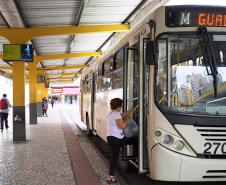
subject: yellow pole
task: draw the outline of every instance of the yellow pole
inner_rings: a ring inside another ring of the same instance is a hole
[[[16,62],[14,63],[13,64],[13,140],[16,141],[25,141],[26,139],[25,119],[25,67],[23,62]]]
[[[42,102],[43,94],[44,87],[44,83],[37,83],[37,102]]]
[[[34,63],[30,63],[29,66],[29,96],[30,100],[29,104],[30,110],[29,108],[30,114],[30,124],[37,124],[37,110],[36,93],[37,78],[37,74],[36,63],[34,60]]]
[[[24,90],[25,84],[25,72],[24,63],[22,62],[15,62],[13,65],[13,95],[14,93],[13,100],[13,105],[18,107],[26,105],[25,104],[25,94]]]
[[[26,141],[26,137],[25,118],[25,65],[23,61],[14,61],[13,64],[13,140],[16,141]],[[9,41],[10,43],[14,44],[23,44],[28,42],[27,37],[22,35],[18,36],[17,34],[17,37],[13,36],[12,37],[10,36],[6,37]]]

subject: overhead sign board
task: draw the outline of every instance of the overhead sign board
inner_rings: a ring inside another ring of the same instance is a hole
[[[24,45],[16,44],[4,44],[3,47],[3,60],[8,61],[19,61],[32,62],[33,60],[33,50],[32,45],[28,44],[22,44]]]
[[[166,26],[169,27],[195,27],[199,26],[214,27],[226,27],[226,7],[212,7],[192,6],[167,6],[165,12]]]

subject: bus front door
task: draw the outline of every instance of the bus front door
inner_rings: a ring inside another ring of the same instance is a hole
[[[145,55],[146,49],[146,45],[149,40],[150,39],[145,36],[141,36],[140,38],[139,47],[140,52],[139,55],[139,102],[139,124],[138,145],[138,169],[139,173],[146,173],[148,170],[149,162],[148,158],[147,139],[147,125],[148,105],[148,98],[149,90],[148,86],[149,82],[149,66],[146,64],[145,59],[146,53]]]
[[[147,142],[147,117],[148,111],[147,113],[148,107],[148,82],[149,72],[148,67],[145,63],[145,49],[148,38],[140,37],[140,41],[138,47],[130,47],[126,48],[126,52],[124,74],[124,112],[137,107],[139,108],[131,115],[131,119],[133,119],[137,124],[139,128],[138,139],[138,146],[136,147],[129,145],[123,148],[123,159],[131,160],[138,168],[139,173],[146,173],[148,170],[148,165]]]
[[[139,97],[138,99],[139,91],[138,85],[139,83],[139,49],[136,47],[127,47],[126,49],[125,56],[126,54],[124,66],[124,88],[123,94],[124,104],[123,108],[125,112],[136,107],[139,103]],[[135,161],[138,157],[137,152],[138,154],[137,148],[136,146],[132,145],[128,145],[124,147],[123,148],[123,158],[124,160],[128,160]],[[137,124],[138,126],[139,118],[139,111],[135,111],[131,116],[131,120],[132,118]]]

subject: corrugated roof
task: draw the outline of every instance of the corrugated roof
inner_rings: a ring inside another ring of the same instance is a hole
[[[86,62],[89,58],[90,57],[84,57],[80,58],[74,58],[66,60],[66,65],[74,65],[81,64],[85,64]]]
[[[0,37],[0,53],[3,53],[3,44],[9,44],[9,41],[3,37]],[[0,59],[0,66],[10,66],[4,62],[4,61]],[[4,71],[5,71],[5,70],[4,69]]]
[[[71,25],[75,24],[77,18],[79,13],[80,6],[82,1],[80,0],[17,0],[17,2],[22,10],[23,14],[26,19],[27,23],[33,27],[38,26],[44,26],[63,25]]]
[[[53,71],[48,71],[45,73],[50,74],[56,74],[57,75],[62,73],[62,70],[51,70]]]
[[[104,42],[111,34],[112,33],[98,33],[94,34],[90,34],[76,35],[74,41],[75,44],[74,45],[71,50],[71,52],[75,52],[90,51],[96,51]]]
[[[142,0],[114,0],[110,1],[102,0],[89,0],[83,11],[80,22],[80,24],[104,24],[121,23],[137,6],[141,1]]]
[[[33,27],[42,26],[50,26],[75,25],[77,22],[82,0],[17,0],[18,7],[19,7],[25,22],[27,26]],[[37,52],[42,55],[47,54],[62,53],[66,53],[69,51],[69,47],[72,37],[69,35],[63,35],[65,36],[44,37],[34,38],[34,41]],[[43,62],[42,64],[45,66],[60,66],[65,64],[65,60],[55,60],[53,61]]]
[[[78,72],[80,70],[78,69],[67,69],[63,71],[65,72],[63,73],[69,73]]]
[[[32,27],[71,25],[75,25],[80,17],[79,25],[90,24],[109,24],[122,23],[135,8],[139,5],[142,0],[116,0],[112,1],[100,0],[34,0],[15,0],[18,7],[27,26]],[[35,47],[40,55],[58,53],[79,52],[94,51],[98,50],[103,43],[107,40],[112,33],[97,33],[99,34],[94,34],[74,35],[74,40],[71,45],[71,42],[73,37],[70,35],[50,37],[44,37],[34,38]],[[90,57],[86,57],[82,58],[78,58],[67,60],[52,60],[54,61],[43,62],[44,66],[52,66],[69,65],[84,64],[88,61]],[[62,70],[65,72],[72,72],[79,71],[79,69],[71,69],[67,70]],[[50,73],[57,74],[63,72],[61,70],[57,71],[47,72]],[[79,15],[81,8],[82,2],[86,2],[80,15]],[[1,16],[0,18],[0,27],[1,25]]]
[[[51,61],[46,61],[48,62],[43,61],[43,64],[46,66],[60,66],[64,65],[65,61],[64,63],[64,60],[49,60]]]
[[[57,36],[45,37],[41,37],[34,39],[36,44],[36,47],[38,51],[41,55],[55,53],[66,53],[68,46],[68,44],[71,38],[69,35],[65,35],[63,36]]]
[[[3,53],[3,44],[9,44],[9,41],[5,38],[0,36],[0,53]]]
[[[7,25],[2,16],[0,14],[0,27],[7,27]]]
[[[9,65],[5,63],[1,58],[0,60],[0,66],[9,66]],[[0,68],[0,70],[1,70],[1,69]]]

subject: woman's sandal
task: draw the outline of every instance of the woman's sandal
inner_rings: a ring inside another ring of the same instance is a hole
[[[117,183],[117,179],[114,177],[109,176],[107,180],[107,183],[110,184]]]

